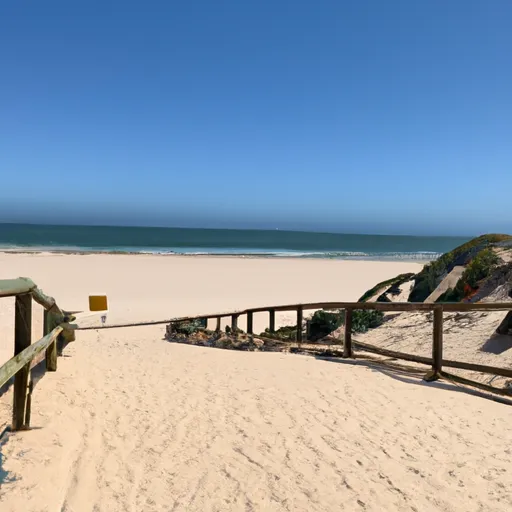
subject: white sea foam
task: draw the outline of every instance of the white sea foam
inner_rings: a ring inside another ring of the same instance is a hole
[[[303,258],[369,260],[404,261],[410,260],[417,261],[430,261],[439,257],[440,253],[429,251],[407,252],[371,252],[349,251],[320,251],[244,248],[187,248],[175,247],[171,248],[155,247],[87,247],[46,245],[48,246],[25,246],[0,244],[0,251],[11,252],[54,252],[77,253],[110,253],[174,255],[193,256],[222,256],[284,258]]]

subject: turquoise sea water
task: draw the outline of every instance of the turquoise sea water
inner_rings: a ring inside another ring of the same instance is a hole
[[[468,240],[462,237],[427,237],[317,233],[282,231],[168,228],[34,225],[20,224],[0,224],[0,250],[30,250],[92,252],[134,252],[149,253],[255,255],[271,257],[308,257],[350,259],[405,260],[431,260]]]

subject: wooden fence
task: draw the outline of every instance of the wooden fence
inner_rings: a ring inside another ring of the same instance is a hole
[[[33,362],[38,355],[45,351],[46,365],[46,371],[57,371],[57,341],[74,341],[74,333],[68,322],[72,319],[71,315],[61,310],[53,298],[45,295],[30,279],[24,278],[9,280],[0,280],[0,297],[15,297],[14,355],[15,356],[0,367],[0,389],[14,377],[13,400],[12,431],[28,429],[30,425],[31,397],[32,393],[31,367]],[[36,342],[32,344],[32,299],[44,307],[43,337]]]
[[[275,312],[285,312],[296,311],[297,327],[296,339],[299,344],[303,342],[303,313],[307,310],[345,310],[345,329],[343,343],[343,358],[354,358],[354,346],[359,350],[394,358],[431,366],[431,370],[425,375],[425,379],[430,381],[445,377],[501,394],[512,395],[511,391],[494,388],[443,372],[443,367],[450,367],[512,378],[512,368],[496,367],[460,361],[443,359],[443,312],[504,311],[512,312],[512,302],[498,303],[454,303],[358,302],[318,302],[287,305],[268,306],[228,312],[171,318],[164,320],[105,325],[101,327],[93,326],[79,327],[80,330],[95,330],[137,326],[167,324],[196,320],[208,321],[210,319],[217,321],[216,330],[221,330],[221,318],[230,317],[232,330],[236,332],[239,316],[247,315],[247,334],[253,334],[253,318],[255,313],[267,313],[269,317],[269,332],[275,332]],[[432,356],[428,358],[416,355],[393,351],[365,343],[352,342],[352,319],[354,310],[374,310],[386,312],[433,312]]]
[[[238,320],[241,315],[247,315],[247,333],[253,335],[253,314],[265,312],[269,314],[269,332],[275,332],[275,312],[296,311],[297,325],[296,342],[303,343],[303,318],[305,310],[345,310],[345,321],[343,345],[343,358],[354,358],[354,345],[352,338],[352,319],[354,310],[376,310],[386,312],[433,312],[432,356],[428,358],[389,350],[359,342],[355,344],[358,349],[431,366],[431,371],[424,377],[428,380],[435,380],[443,376],[443,367],[448,367],[469,370],[512,378],[512,369],[489,366],[459,361],[447,360],[443,358],[443,312],[496,311],[512,311],[512,302],[500,303],[433,303],[339,302],[323,302],[254,308],[243,310],[195,316],[172,318],[168,320],[81,328],[81,330],[151,325],[197,320],[215,319],[217,331],[221,329],[221,318],[230,317],[232,330],[236,332],[238,325]],[[0,367],[0,388],[14,377],[12,430],[29,429],[30,419],[32,384],[31,379],[31,367],[35,358],[45,350],[46,371],[57,371],[57,342],[74,341],[74,326],[68,322],[74,319],[71,314],[60,309],[53,298],[45,295],[30,279],[20,278],[11,280],[0,280],[0,298],[15,296],[14,357]],[[44,307],[43,337],[33,344],[31,339],[32,325],[32,299]]]
[[[443,377],[443,367],[450,367],[512,378],[512,368],[503,368],[459,361],[443,359],[443,312],[500,311],[512,311],[512,302],[500,303],[418,303],[356,302],[326,302],[324,303],[314,303],[255,308],[239,311],[170,319],[166,323],[171,323],[204,319],[217,319],[217,330],[220,330],[221,319],[225,317],[231,317],[231,328],[235,331],[238,325],[238,320],[241,315],[247,315],[247,334],[253,334],[253,313],[267,312],[269,316],[269,332],[275,332],[275,312],[283,312],[296,311],[297,321],[297,328],[296,339],[299,344],[303,342],[303,311],[308,310],[345,310],[345,320],[343,346],[343,358],[354,358],[354,344],[352,338],[352,324],[353,310],[376,310],[386,312],[433,312],[432,356],[428,358],[389,350],[372,345],[356,342],[355,346],[359,349],[388,357],[410,361],[431,366],[431,370],[425,376],[425,380],[432,381]]]

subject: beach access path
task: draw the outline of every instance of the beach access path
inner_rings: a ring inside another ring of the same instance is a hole
[[[67,347],[57,373],[48,373],[37,383],[33,395],[31,431],[6,435],[0,447],[0,510],[80,512],[101,511],[383,511],[509,511],[512,507],[512,407],[475,396],[444,382],[425,384],[418,375],[394,372],[363,361],[327,361],[307,356],[279,353],[247,353],[173,344],[164,340],[165,325],[133,328],[77,332],[77,341]],[[419,267],[411,264],[210,258],[183,258],[114,256],[0,255],[0,277],[27,275],[71,310],[86,304],[87,293],[108,293],[114,320],[143,319],[166,312],[170,316],[307,300],[354,300],[377,282]],[[13,317],[10,303],[2,304],[2,344],[12,334],[8,319]],[[8,418],[11,396],[0,397],[0,417]],[[68,275],[76,275],[73,288],[69,287]]]
[[[155,326],[125,330],[80,333],[80,341],[70,345],[57,373],[46,375],[37,391],[37,411],[32,412],[35,430],[10,437],[2,448],[5,469],[14,480],[1,486],[1,511],[36,510],[73,512],[108,511],[298,511],[353,510],[506,511],[512,508],[511,474],[512,407],[446,388],[446,383],[424,384],[419,377],[372,368],[365,363],[330,362],[293,354],[233,352],[162,342],[162,329]]]

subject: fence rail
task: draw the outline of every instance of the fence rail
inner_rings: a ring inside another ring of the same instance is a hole
[[[58,341],[74,341],[74,332],[72,327],[69,323],[73,318],[70,314],[60,309],[53,298],[46,295],[28,277],[8,280],[0,280],[0,298],[15,296],[14,357],[0,367],[0,388],[14,377],[12,431],[28,429],[30,425],[30,414],[32,389],[31,372],[31,364],[38,355],[45,350],[46,366],[47,371],[57,371]],[[32,345],[32,299],[44,307],[43,337]]]
[[[345,310],[345,329],[343,343],[343,358],[354,358],[354,346],[361,350],[431,366],[431,371],[425,376],[425,380],[436,380],[443,376],[443,367],[451,367],[502,376],[512,378],[512,369],[443,359],[443,312],[500,311],[512,311],[512,302],[496,303],[417,303],[343,302],[317,302],[287,305],[267,306],[234,311],[172,318],[167,320],[109,325],[101,327],[83,327],[77,329],[86,330],[165,324],[196,320],[216,320],[217,330],[221,329],[221,318],[230,317],[232,329],[236,332],[240,315],[247,315],[247,334],[253,334],[254,313],[269,313],[269,332],[275,332],[275,313],[295,311],[297,316],[297,328],[296,339],[299,344],[303,341],[303,315],[305,310]],[[46,366],[47,371],[57,371],[57,341],[73,341],[76,326],[68,323],[75,319],[71,314],[60,309],[54,298],[46,295],[28,277],[8,280],[0,280],[0,297],[15,297],[14,357],[0,367],[0,388],[14,377],[12,430],[28,429],[30,422],[30,410],[32,386],[31,379],[31,364],[38,355],[45,350]],[[352,315],[354,310],[374,310],[386,312],[433,312],[432,356],[428,358],[394,351],[352,340]],[[35,343],[31,343],[32,319],[32,299],[44,307],[43,337]]]
[[[312,303],[253,308],[240,311],[177,318],[165,321],[171,323],[204,319],[217,319],[217,330],[220,330],[220,319],[224,317],[232,317],[232,325],[238,325],[238,318],[244,314],[248,316],[247,333],[252,335],[253,317],[254,313],[268,312],[269,318],[270,332],[275,332],[275,312],[297,311],[297,342],[301,343],[303,338],[302,319],[304,310],[322,309],[326,310],[345,309],[345,321],[343,345],[343,358],[354,358],[354,345],[363,350],[386,356],[418,363],[430,365],[432,369],[425,376],[425,380],[432,381],[441,378],[443,373],[443,367],[450,367],[512,378],[512,369],[444,359],[443,354],[443,328],[444,312],[499,311],[512,311],[512,302],[492,303],[424,303],[348,302],[326,302],[322,303]],[[386,312],[433,312],[432,356],[429,358],[385,349],[369,344],[352,341],[352,315],[354,310],[376,310]],[[124,326],[119,324],[105,327],[113,328]]]
[[[240,316],[247,315],[247,334],[253,334],[254,313],[267,313],[269,317],[269,332],[275,332],[275,313],[295,311],[297,315],[297,341],[301,344],[303,336],[302,327],[303,312],[307,310],[345,310],[345,329],[343,343],[343,357],[348,358],[354,357],[354,345],[362,350],[386,356],[418,363],[430,365],[432,369],[425,376],[426,381],[437,380],[443,376],[443,367],[450,367],[512,378],[512,369],[444,359],[443,354],[443,329],[444,313],[465,312],[472,312],[507,311],[512,315],[512,302],[478,303],[405,303],[398,302],[392,303],[382,302],[317,302],[286,305],[268,306],[216,313],[177,317],[164,320],[105,325],[100,327],[96,326],[79,327],[80,330],[95,330],[150,325],[171,324],[181,322],[197,320],[216,320],[216,330],[221,331],[221,318],[231,318],[231,329],[236,331]],[[352,341],[352,315],[355,310],[375,310],[385,312],[433,312],[432,356],[427,358],[420,356],[387,350],[373,345]]]
[[[99,326],[90,326],[78,327],[77,330],[94,330],[141,326],[160,325],[184,321],[207,319],[221,319],[227,317],[240,316],[267,312],[269,316],[269,329],[272,333],[275,329],[275,313],[296,311],[301,307],[303,311],[320,309],[329,310],[341,309],[350,310],[374,310],[386,312],[430,312],[440,307],[446,312],[494,311],[512,311],[512,302],[497,303],[426,303],[404,302],[389,303],[371,302],[322,302],[320,303],[304,303],[289,305],[268,306],[216,313],[202,314],[177,317],[161,320],[122,323]]]

